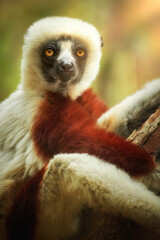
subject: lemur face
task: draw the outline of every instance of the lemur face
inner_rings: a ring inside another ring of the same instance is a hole
[[[101,55],[101,37],[95,27],[81,20],[64,17],[48,17],[40,20],[34,23],[28,30],[25,36],[23,50],[23,56],[21,68],[22,84],[23,89],[28,93],[36,95],[43,95],[43,93],[47,91],[54,92],[59,92],[65,96],[69,96],[74,99],[81,95],[91,84],[91,83],[95,78],[98,72]]]
[[[43,43],[41,54],[41,66],[45,81],[57,85],[59,91],[62,90],[68,86],[74,84],[78,83],[81,79],[85,69],[85,65],[87,58],[87,46],[81,41],[79,39],[73,38],[69,36],[62,36],[51,40],[44,44]]]

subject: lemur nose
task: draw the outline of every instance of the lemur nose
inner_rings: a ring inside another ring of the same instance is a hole
[[[61,61],[59,64],[59,69],[62,71],[73,71],[74,67],[73,63],[69,61]]]

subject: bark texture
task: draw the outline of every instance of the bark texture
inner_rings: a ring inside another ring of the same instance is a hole
[[[129,141],[137,145],[145,150],[149,153],[154,157],[156,158],[158,152],[160,145],[160,107],[159,107],[156,112],[149,117],[149,118],[142,126],[139,130],[135,131],[128,137],[127,141]]]

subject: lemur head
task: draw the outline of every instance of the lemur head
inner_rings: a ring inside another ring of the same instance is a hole
[[[27,33],[25,36],[25,40],[23,49],[22,72],[22,85],[25,90],[41,94],[45,91],[59,92],[64,95],[68,95],[74,99],[75,98],[82,94],[82,92],[88,88],[98,73],[101,54],[101,49],[102,43],[101,38],[94,26],[80,20],[64,17],[48,17],[40,20],[36,22],[29,28]]]

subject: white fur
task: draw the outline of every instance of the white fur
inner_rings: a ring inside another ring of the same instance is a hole
[[[41,45],[49,40],[53,39],[57,37],[65,35],[80,39],[87,45],[88,49],[88,53],[85,71],[81,80],[79,83],[71,86],[67,93],[70,97],[74,99],[81,95],[90,85],[95,78],[98,72],[99,68],[99,64],[101,56],[101,43],[100,36],[95,27],[81,20],[77,19],[66,18],[58,17],[49,17],[36,22],[29,28],[27,33],[25,37],[25,41],[23,49],[22,74],[22,85],[25,90],[35,92],[35,94],[42,94],[46,90],[55,91],[55,86],[46,82],[43,77],[40,71],[40,63],[39,54],[38,50]]]
[[[155,101],[154,97],[156,96],[156,101],[160,101],[160,79],[157,79],[153,81],[146,84],[144,88],[129,96],[121,102],[113,107],[108,111],[105,113],[98,119],[97,124],[100,127],[110,131],[117,132],[118,128],[124,124],[125,123],[126,123],[130,115],[132,114],[132,118],[136,117],[138,115],[139,111],[143,111],[143,107],[147,106],[154,106],[154,101]]]
[[[1,239],[4,240],[5,238],[5,230],[4,221],[7,214],[19,189],[26,180],[27,179],[35,174],[38,170],[42,168],[43,162],[36,156],[31,138],[30,128],[31,128],[32,117],[35,113],[37,107],[37,103],[40,99],[30,95],[29,93],[27,94],[20,88],[15,92],[10,97],[0,104],[0,216],[1,214],[0,223],[0,231]]]
[[[134,181],[125,173],[111,164],[102,161],[93,156],[85,154],[59,154],[52,159],[49,164],[43,180],[41,191],[41,205],[40,216],[37,229],[36,239],[41,240],[48,239],[46,240],[55,239],[57,240],[62,239],[67,239],[75,234],[78,228],[77,222],[77,218],[83,206],[86,205],[92,208],[97,208],[101,209],[105,212],[111,213],[115,215],[122,215],[122,216],[133,220],[142,224],[148,224],[148,226],[155,226],[159,227],[160,223],[160,202],[159,198],[145,188],[145,186],[138,182]]]
[[[62,60],[68,62],[73,62],[74,64],[75,60],[72,54],[72,48],[71,50],[72,45],[70,41],[64,41],[66,42],[62,42],[61,45],[61,50],[57,60],[59,61]]]
[[[22,164],[23,166],[23,175],[33,175],[36,171],[42,167],[42,163],[40,159],[37,158],[33,147],[33,143],[31,139],[31,135],[30,130],[32,123],[32,117],[35,113],[39,99],[30,95],[25,93],[23,90],[20,89],[13,93],[10,97],[0,104],[0,184],[4,184],[3,180],[5,179],[9,180],[10,175],[14,175],[15,170],[20,168],[22,171]],[[0,193],[2,193],[2,188],[0,188]]]

